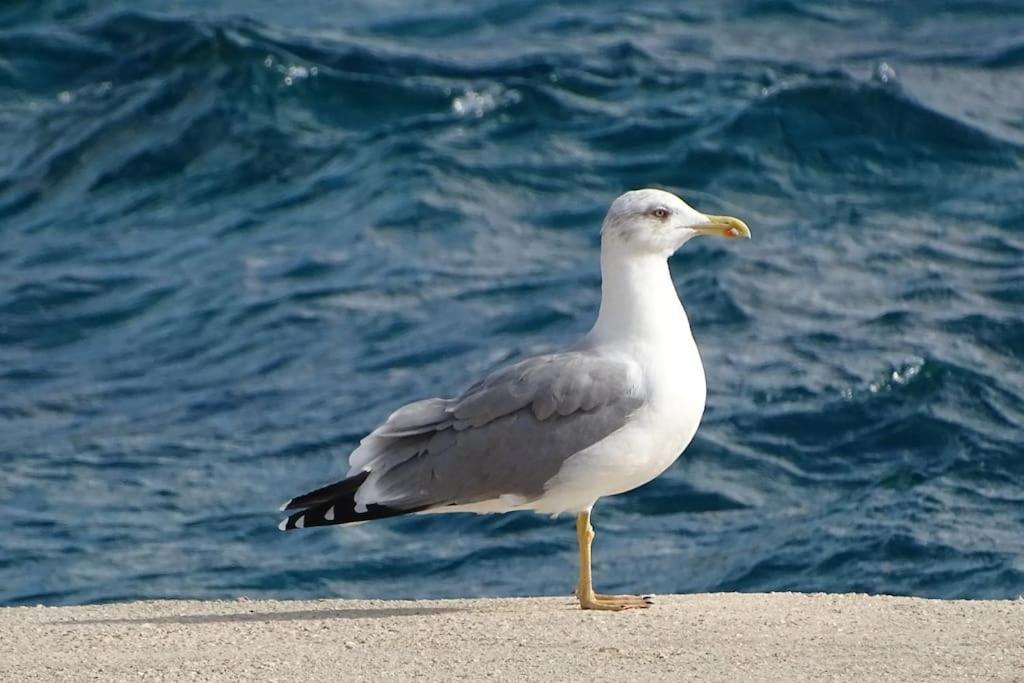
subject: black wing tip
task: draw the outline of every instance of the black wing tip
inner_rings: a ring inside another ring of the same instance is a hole
[[[281,521],[278,525],[278,529],[285,531],[305,528],[327,526],[368,521],[398,516],[423,511],[430,506],[424,506],[409,508],[398,508],[375,504],[369,504],[361,511],[357,511],[355,505],[349,500],[339,500],[339,501],[321,505],[304,510],[291,515]]]
[[[356,492],[370,474],[367,469],[352,476],[291,499],[281,506],[281,511],[297,510],[278,524],[278,528],[283,531],[312,527],[325,526],[367,521],[422,511],[434,506],[422,505],[407,507],[395,507],[373,503],[365,505],[357,504],[355,500]]]

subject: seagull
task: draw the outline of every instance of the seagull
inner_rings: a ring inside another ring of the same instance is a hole
[[[738,218],[701,214],[675,195],[655,188],[622,193],[611,205],[601,227],[601,302],[595,325],[578,342],[560,351],[528,358],[487,375],[454,398],[430,398],[403,405],[361,441],[350,457],[347,478],[289,500],[281,509],[293,511],[278,527],[287,530],[360,522],[412,513],[468,512],[489,513],[529,510],[544,514],[575,513],[580,572],[575,593],[581,609],[618,611],[652,605],[650,596],[597,594],[591,576],[592,509],[598,499],[632,490],[656,478],[678,458],[694,437],[705,407],[706,382],[700,355],[668,268],[668,258],[687,241],[699,235],[751,238],[748,226]]]

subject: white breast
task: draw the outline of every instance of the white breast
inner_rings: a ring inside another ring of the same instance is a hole
[[[599,442],[568,459],[558,475],[549,482],[546,493],[541,499],[530,503],[530,508],[547,513],[574,512],[589,509],[598,498],[624,492],[640,486],[657,477],[675,461],[691,441],[699,425],[704,410],[706,395],[705,377],[699,355],[691,335],[688,341],[669,355],[644,353],[644,372],[648,401],[633,417],[627,425]]]

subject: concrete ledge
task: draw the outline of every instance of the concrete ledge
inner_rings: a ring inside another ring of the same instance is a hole
[[[661,596],[650,610],[619,613],[581,612],[570,597],[425,601],[164,601],[73,607],[0,608],[0,681],[88,680],[406,680],[410,679],[575,680],[863,680],[867,679],[1024,680],[1024,601],[948,601],[854,595],[752,594]]]

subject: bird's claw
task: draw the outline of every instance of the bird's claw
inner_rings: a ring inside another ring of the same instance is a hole
[[[638,596],[634,595],[609,595],[593,594],[589,596],[578,597],[581,609],[588,610],[620,611],[628,609],[645,609],[653,605],[653,598],[649,595]]]

